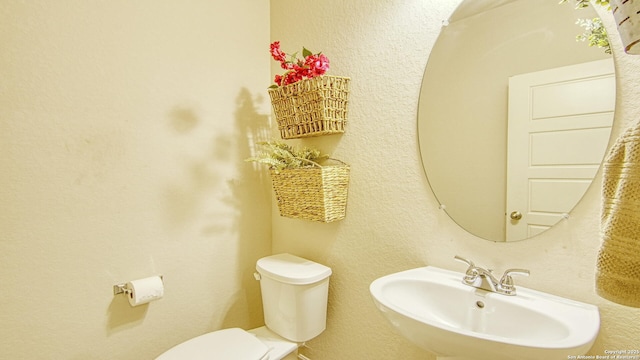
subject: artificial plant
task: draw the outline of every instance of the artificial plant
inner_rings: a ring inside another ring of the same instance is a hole
[[[318,162],[328,158],[328,154],[322,154],[319,150],[306,147],[300,148],[294,147],[279,141],[268,141],[266,142],[260,142],[257,144],[263,148],[255,157],[251,157],[245,160],[267,165],[271,169],[277,172],[284,169],[292,169],[314,167],[320,166]]]

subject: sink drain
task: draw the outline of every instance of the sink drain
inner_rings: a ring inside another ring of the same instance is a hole
[[[481,301],[476,301],[476,306],[481,309],[485,307],[485,304]]]

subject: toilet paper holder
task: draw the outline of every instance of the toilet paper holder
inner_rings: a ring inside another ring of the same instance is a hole
[[[127,288],[127,284],[125,283],[121,283],[113,285],[113,294],[116,295],[125,293],[126,295],[131,290]],[[163,275],[159,275],[160,279],[163,280],[164,280]]]

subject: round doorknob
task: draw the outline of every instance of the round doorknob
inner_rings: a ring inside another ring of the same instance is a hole
[[[510,218],[514,220],[520,220],[522,218],[522,214],[518,211],[514,211],[510,213]]]

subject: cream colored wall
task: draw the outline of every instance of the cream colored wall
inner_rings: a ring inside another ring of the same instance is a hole
[[[249,328],[263,324],[258,285],[252,275],[256,259],[271,252],[270,183],[242,159],[249,156],[249,136],[260,136],[267,131],[270,106],[265,100],[268,79],[269,3],[250,0],[230,1],[63,1],[4,1],[0,3],[0,199],[0,359],[152,359],[168,347],[186,339],[214,329],[233,326]],[[156,274],[165,275],[165,298],[147,305],[131,308],[123,296],[113,297],[111,285]]]
[[[591,354],[603,354],[604,350],[638,348],[640,311],[611,303],[595,295],[594,286],[595,259],[599,242],[598,228],[600,175],[568,220],[532,240],[506,244],[498,244],[478,239],[457,227],[438,207],[426,181],[419,159],[416,130],[417,100],[423,73],[429,52],[438,35],[441,20],[446,19],[460,1],[410,0],[373,1],[363,0],[279,0],[271,2],[271,39],[281,41],[286,50],[295,50],[303,45],[314,51],[323,51],[332,61],[332,74],[352,77],[350,120],[345,134],[304,141],[332,153],[353,166],[346,220],[330,224],[319,224],[273,216],[273,253],[288,251],[321,262],[332,267],[327,331],[309,343],[310,348],[302,352],[314,360],[350,359],[434,359],[431,355],[413,346],[394,333],[373,305],[368,290],[371,281],[382,275],[427,264],[462,271],[464,266],[452,260],[456,253],[499,271],[508,267],[523,267],[531,270],[532,276],[517,281],[524,286],[595,304],[600,307],[602,318],[601,332]],[[622,55],[618,38],[613,36],[618,68],[618,108],[614,133],[619,134],[624,126],[640,118],[640,58]],[[603,14],[610,27],[612,23],[610,14]]]

